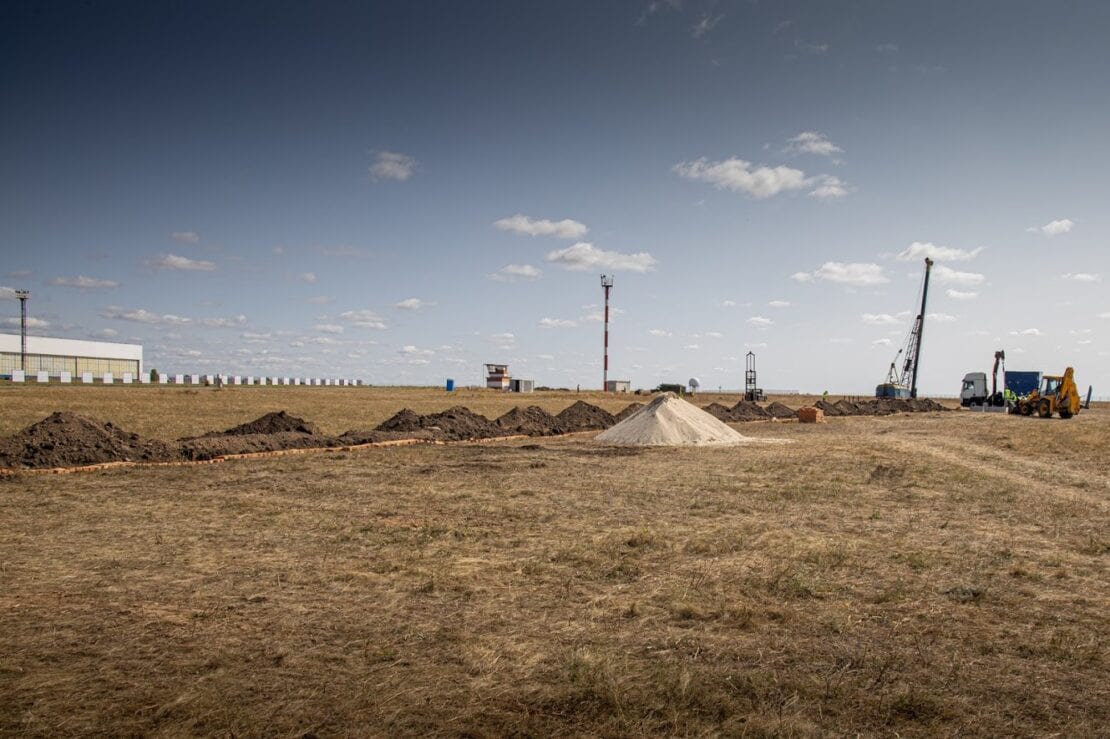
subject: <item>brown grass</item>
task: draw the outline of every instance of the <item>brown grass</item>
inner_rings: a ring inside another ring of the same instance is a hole
[[[838,419],[817,427],[778,423],[742,424],[744,434],[792,438],[797,443],[708,450],[610,450],[578,437],[442,447],[407,447],[241,461],[208,466],[122,469],[84,475],[0,479],[0,732],[12,735],[607,735],[1105,735],[1110,716],[1108,684],[1110,425],[1100,409],[1067,422],[966,414]],[[0,423],[6,433],[63,406],[165,438],[232,425],[281,407],[333,431],[372,425],[404,405],[425,413],[456,401],[493,416],[519,399],[496,396],[443,400],[442,392],[273,388],[197,392],[174,389],[26,389],[5,391]],[[556,411],[576,398],[543,394],[539,404]]]

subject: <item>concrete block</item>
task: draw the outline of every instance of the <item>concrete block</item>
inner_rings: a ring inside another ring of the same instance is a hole
[[[247,376],[246,379],[246,385],[254,385],[255,383],[255,378],[252,376]]]
[[[12,382],[16,382],[21,383],[25,382],[25,371],[21,370],[13,370],[12,375]]]
[[[87,384],[92,384],[94,381],[92,372],[84,372],[81,376],[82,383]]]
[[[102,377],[102,381],[105,385],[114,383],[114,378],[113,373],[109,372],[105,372]]]
[[[300,386],[302,381],[301,378],[298,377],[293,379],[293,384],[296,386]]]
[[[123,373],[122,378],[122,384],[133,384],[133,377],[131,373]]]
[[[39,383],[49,383],[49,373],[46,371],[38,371],[36,375],[36,381]]]
[[[60,373],[59,381],[62,383],[67,384],[72,383],[72,372],[64,371]]]
[[[184,384],[185,378],[183,374],[175,375],[174,383],[179,385]]]
[[[137,379],[140,384],[149,384],[151,376],[149,371],[143,371],[145,372],[140,372]]]
[[[233,385],[241,385],[242,383],[242,377],[240,376],[233,376],[232,381]]]
[[[159,377],[159,383],[162,384],[168,384],[170,378],[169,375],[165,374],[160,374]]]
[[[192,374],[190,377],[190,384],[197,385],[201,384],[200,379],[201,381],[200,375],[196,374]]]

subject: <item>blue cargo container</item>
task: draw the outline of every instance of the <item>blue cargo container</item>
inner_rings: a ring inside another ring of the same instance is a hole
[[[1042,373],[1038,371],[1016,371],[1006,370],[1004,378],[1005,386],[1019,397],[1026,395],[1039,388],[1041,381]]]

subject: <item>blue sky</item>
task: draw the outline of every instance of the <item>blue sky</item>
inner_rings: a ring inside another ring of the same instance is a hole
[[[909,330],[925,255],[937,258],[919,381],[924,392],[956,393],[964,372],[987,369],[995,349],[1006,349],[1011,369],[1076,370],[1080,384],[1110,387],[1110,228],[1104,174],[1110,167],[1110,5],[1092,2],[655,2],[20,3],[0,8],[0,250],[0,321],[18,321],[11,288],[29,288],[36,334],[143,342],[148,365],[167,371],[357,376],[374,383],[479,382],[482,362],[509,362],[513,374],[553,386],[598,386],[601,378],[600,273],[614,274],[611,375],[645,386],[697,376],[705,387],[741,387],[744,355],[754,349],[765,388],[871,393]]]

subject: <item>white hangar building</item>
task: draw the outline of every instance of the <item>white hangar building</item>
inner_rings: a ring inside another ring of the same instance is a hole
[[[29,378],[43,370],[53,377],[59,377],[62,372],[69,372],[75,379],[88,371],[98,378],[109,372],[116,378],[128,373],[137,378],[143,371],[143,345],[28,336],[27,341],[26,367],[21,367],[21,340],[19,334],[0,334],[0,376],[10,377],[14,370],[25,369]]]

